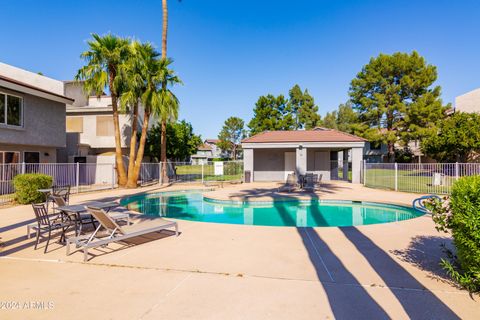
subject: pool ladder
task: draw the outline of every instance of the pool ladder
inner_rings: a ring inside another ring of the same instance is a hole
[[[423,196],[415,199],[413,200],[412,205],[413,208],[419,211],[427,213],[429,212],[427,208],[425,207],[424,202],[425,201],[434,198],[441,200],[441,198],[437,195],[432,195]]]

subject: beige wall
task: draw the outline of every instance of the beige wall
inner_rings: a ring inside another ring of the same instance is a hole
[[[471,91],[455,98],[455,109],[456,111],[465,112],[480,112],[480,88]]]
[[[83,117],[83,128],[81,133],[79,133],[79,143],[82,144],[88,145],[92,148],[115,148],[115,140],[114,135],[108,136],[97,136],[97,116],[107,116],[111,117],[113,122],[112,114],[103,114],[101,115],[89,114],[87,115],[77,116],[72,115],[67,117]],[[130,138],[131,133],[129,115],[119,115],[119,122],[121,130],[122,147],[126,148]]]

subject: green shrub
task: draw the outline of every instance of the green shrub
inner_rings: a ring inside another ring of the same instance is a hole
[[[52,183],[52,177],[47,175],[41,174],[21,174],[16,176],[13,181],[15,189],[15,197],[17,202],[21,204],[25,204],[36,203],[40,202],[45,201],[45,197],[43,193],[37,191],[38,189],[42,189],[51,187]]]
[[[480,176],[471,176],[469,177],[463,177],[454,183],[451,196],[442,203],[438,200],[434,200],[429,203],[428,207],[432,212],[432,216],[438,231],[451,232],[456,250],[456,255],[452,255],[450,260],[442,259],[442,265],[451,277],[462,286],[471,292],[476,292],[480,291]]]

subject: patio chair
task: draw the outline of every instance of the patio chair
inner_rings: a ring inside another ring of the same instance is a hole
[[[314,174],[310,174],[310,173],[305,175],[305,183],[303,187],[304,190],[306,191],[310,191],[312,192],[316,190],[319,190],[320,188],[321,183],[322,175]]]
[[[278,192],[282,192],[285,191],[290,192],[294,191],[297,187],[297,177],[295,173],[290,173],[292,174],[288,174],[287,177],[286,181],[283,185],[278,188]]]
[[[44,252],[45,254],[47,251],[51,236],[52,231],[61,229],[62,231],[60,241],[63,241],[65,238],[65,233],[72,224],[72,222],[67,219],[62,219],[61,216],[53,217],[53,218],[49,216],[46,207],[44,203],[39,204],[31,204],[34,211],[37,223],[36,227],[35,225],[30,226],[30,228],[36,230],[36,238],[35,245],[34,249],[36,250],[38,245],[41,234],[48,232],[48,237]],[[27,236],[30,237],[30,234]],[[30,233],[30,231],[27,232]]]
[[[87,213],[81,213],[77,215],[70,214],[66,213],[62,213],[65,215],[71,218],[73,216],[74,220],[73,221],[75,224],[75,231],[79,233],[81,232],[82,228],[82,226],[86,224],[90,224],[92,225],[94,230],[96,228],[95,221],[92,215],[91,215]],[[57,208],[52,208],[55,210],[59,210],[57,209],[58,207],[67,206],[66,202],[63,197],[59,196],[52,195],[51,197],[53,201]]]
[[[70,185],[66,185],[64,186],[53,186],[52,188],[52,192],[51,197],[55,196],[63,198],[66,204],[69,204],[69,199],[71,190],[71,186]]]
[[[99,225],[92,234],[80,236],[72,238],[67,238],[67,255],[70,255],[70,244],[75,243],[77,247],[83,249],[85,263],[88,259],[88,249],[107,245],[113,242],[121,242],[130,238],[136,237],[163,230],[174,227],[175,229],[175,235],[178,236],[178,226],[177,222],[168,221],[161,218],[156,218],[144,221],[141,221],[135,224],[124,226],[118,225],[104,210],[91,207],[87,207],[88,212],[99,222]],[[106,234],[101,236],[99,231],[103,228],[106,232]]]

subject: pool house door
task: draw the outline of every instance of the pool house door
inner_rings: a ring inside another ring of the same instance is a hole
[[[296,168],[296,152],[285,152],[284,155],[284,163],[285,165],[284,178],[286,181],[288,174],[294,173]]]

